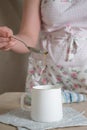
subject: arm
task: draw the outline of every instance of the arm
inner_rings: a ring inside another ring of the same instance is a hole
[[[19,37],[18,38],[23,40],[24,41],[25,41],[28,46],[35,47],[38,41],[40,29],[40,7],[39,9],[40,5],[40,0],[24,0],[24,4],[23,13],[22,19],[19,32],[16,36],[15,34],[15,37]],[[12,50],[19,53],[26,53],[30,51],[23,45],[24,44],[20,42],[16,40],[15,41],[12,37],[9,43],[10,45],[14,43],[16,43],[12,48],[11,46],[11,50]],[[5,46],[8,48],[9,45]]]

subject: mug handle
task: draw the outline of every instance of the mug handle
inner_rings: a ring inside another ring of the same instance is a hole
[[[20,101],[21,109],[25,111],[30,111],[30,106],[28,106],[26,105],[25,107],[24,98],[29,94],[25,93],[21,96],[21,99]]]

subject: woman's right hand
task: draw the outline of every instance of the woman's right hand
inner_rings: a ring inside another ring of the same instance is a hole
[[[0,50],[9,50],[15,43],[15,41],[12,41],[11,37],[13,36],[13,31],[9,28],[5,26],[0,26]]]

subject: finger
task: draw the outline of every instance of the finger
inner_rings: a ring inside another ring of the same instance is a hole
[[[7,48],[3,47],[1,48],[0,49],[0,50],[5,51],[9,51],[10,49],[11,48],[5,49]]]
[[[6,42],[2,42],[4,43],[0,43],[0,49],[1,49],[9,44]]]
[[[14,45],[16,41],[15,39],[11,38],[0,38],[0,48],[5,47],[3,48],[7,48]]]
[[[12,42],[8,42],[10,43],[2,49],[6,51],[11,49],[17,42],[16,41],[14,42],[10,41]]]
[[[9,42],[10,40],[11,39],[7,38],[0,37],[0,43],[5,42]]]
[[[9,37],[13,35],[13,31],[9,28],[4,26],[5,27],[1,26],[3,27],[0,27],[0,36],[3,37],[1,36],[5,37]]]

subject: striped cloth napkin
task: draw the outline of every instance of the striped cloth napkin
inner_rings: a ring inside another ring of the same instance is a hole
[[[80,102],[87,101],[87,96],[85,94],[81,94],[71,91],[67,90],[63,90],[65,91],[62,91],[62,102],[65,103],[69,103],[78,102],[76,103]]]

